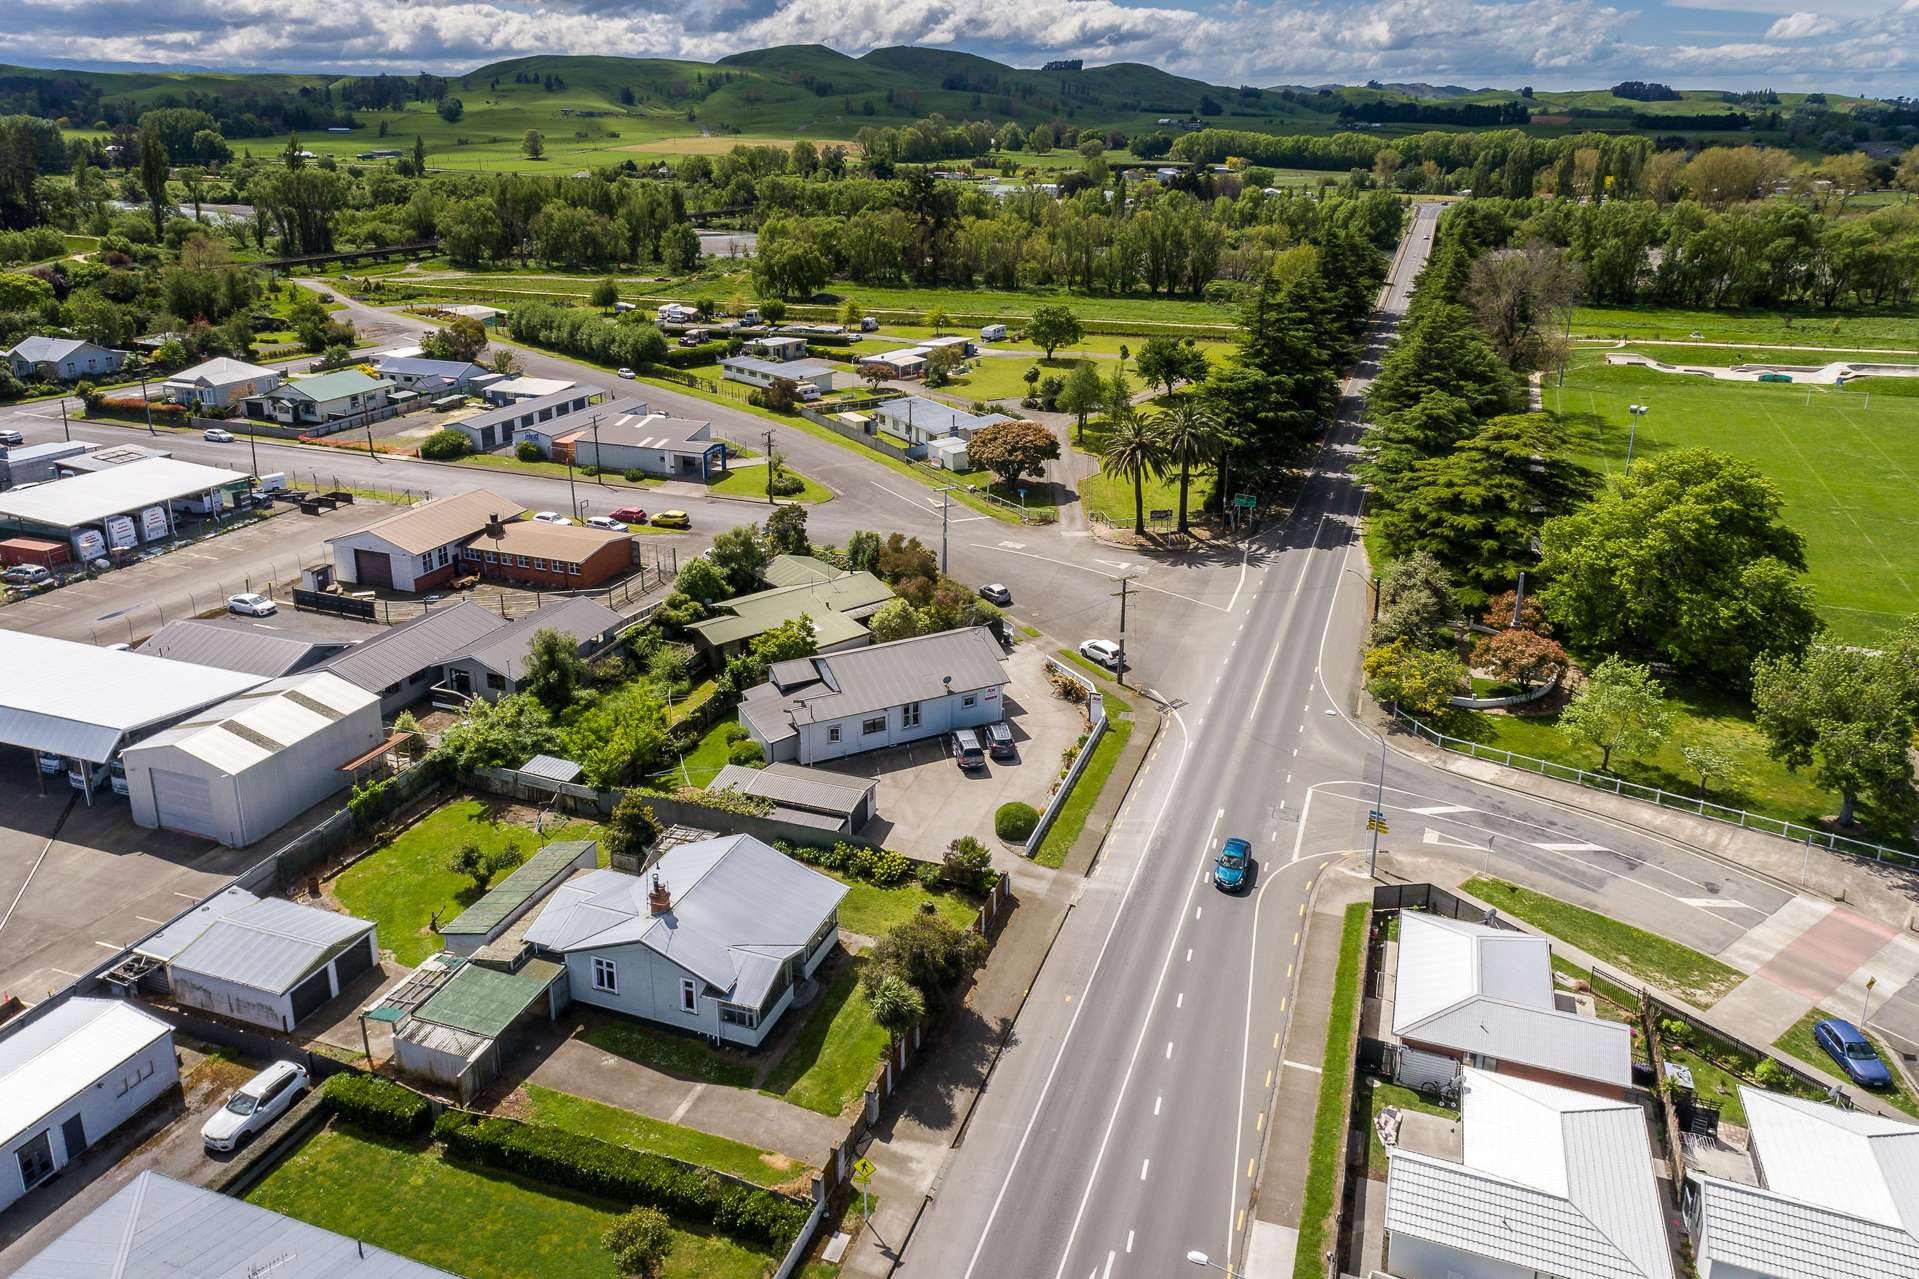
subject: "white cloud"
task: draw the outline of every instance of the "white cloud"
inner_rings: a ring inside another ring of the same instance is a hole
[[[0,42],[0,60],[53,58],[215,66],[463,71],[492,60],[530,53],[583,53],[711,59],[731,52],[788,43],[822,43],[853,53],[893,43],[960,48],[1024,65],[1063,55],[1095,62],[1140,61],[1221,84],[1419,79],[1469,84],[1601,84],[1629,76],[1697,83],[1704,76],[1765,74],[1773,85],[1898,90],[1919,66],[1919,0],[1833,0],[1818,13],[1792,8],[1782,0],[1668,0],[1691,7],[1783,13],[1766,33],[1672,45],[1646,44],[1652,19],[1622,0],[1304,0],[970,0],[738,0],[720,20],[693,26],[664,0],[142,0],[13,0]],[[1841,26],[1832,16],[1870,4],[1872,13]]]
[[[1832,18],[1805,11],[1798,11],[1775,21],[1767,31],[1767,38],[1777,40],[1796,40],[1826,35],[1839,29],[1839,23]]]

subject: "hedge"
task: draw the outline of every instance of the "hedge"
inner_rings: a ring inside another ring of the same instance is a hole
[[[781,1248],[797,1237],[809,1214],[808,1206],[761,1189],[742,1186],[667,1159],[554,1127],[448,1110],[436,1122],[433,1135],[456,1157],[615,1201],[653,1207],[683,1221],[706,1223],[729,1235]]]
[[[344,1071],[329,1078],[323,1086],[323,1103],[328,1112],[355,1126],[376,1134],[404,1138],[417,1136],[428,1129],[432,1108],[426,1098],[399,1084],[379,1077]]]

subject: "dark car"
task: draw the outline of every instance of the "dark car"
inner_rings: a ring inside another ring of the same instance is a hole
[[[1224,891],[1237,892],[1245,887],[1250,861],[1250,844],[1245,838],[1230,837],[1225,840],[1216,856],[1213,872],[1213,878],[1216,886]]]
[[[1008,725],[1003,720],[988,725],[985,731],[987,737],[988,749],[992,757],[998,759],[1013,758],[1017,753],[1015,740]]]
[[[1820,1021],[1813,1028],[1814,1039],[1838,1064],[1853,1082],[1865,1087],[1883,1088],[1891,1084],[1890,1072],[1873,1045],[1856,1026],[1845,1020],[1834,1018]]]

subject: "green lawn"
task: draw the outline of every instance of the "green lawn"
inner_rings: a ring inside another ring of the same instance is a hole
[[[1102,686],[1101,690],[1109,723],[1069,796],[1043,840],[1033,859],[1038,864],[1054,868],[1061,866],[1081,833],[1093,806],[1104,789],[1136,726],[1133,720],[1124,717],[1131,709],[1129,703]],[[1103,680],[1107,677],[1104,671],[1094,667],[1069,650],[1061,650],[1061,655],[1092,671]]]
[[[581,822],[548,832],[546,841],[528,828],[500,824],[488,819],[489,804],[476,798],[451,801],[411,826],[390,844],[366,856],[342,873],[333,885],[333,893],[349,912],[377,923],[380,942],[402,964],[412,967],[442,948],[429,926],[436,916],[444,924],[483,895],[470,878],[445,868],[448,857],[470,839],[489,850],[515,841],[526,859],[544,842],[554,839],[598,838],[599,827]]]
[[[1706,1010],[1741,982],[1745,974],[1707,955],[1593,911],[1496,879],[1476,875],[1464,883],[1463,890],[1504,912],[1652,984],[1686,999],[1695,1006]]]
[[[631,1020],[609,1020],[595,1022],[582,1036],[584,1041],[601,1050],[675,1075],[730,1087],[750,1087],[756,1070],[742,1058],[710,1049],[694,1037],[649,1028]]]
[[[1807,1066],[1852,1089],[1857,1087],[1845,1080],[1830,1056],[1814,1039],[1812,1029],[1817,1022],[1840,1015],[1815,1007],[1808,1012],[1790,1029],[1774,1041],[1774,1046],[1790,1054]],[[1893,1052],[1884,1041],[1867,1029],[1866,1034],[1873,1041],[1893,1077],[1891,1088],[1872,1091],[1875,1096],[1907,1114],[1919,1117],[1919,1100],[1904,1083]]]
[[[764,465],[729,469],[726,475],[709,483],[707,487],[709,493],[716,495],[766,499],[767,469]],[[787,474],[799,478],[805,486],[802,493],[781,500],[796,500],[803,503],[817,503],[832,500],[833,494],[827,488],[789,466],[785,468]]]
[[[1622,348],[1610,341],[1602,346],[1579,348],[1577,363],[1603,363],[1603,358],[1594,362],[1590,357],[1610,353],[1629,353],[1665,363],[1722,367],[1751,363],[1816,366],[1838,361],[1879,362],[1900,362],[1900,357],[1879,353],[1832,349],[1813,351],[1756,345],[1724,346],[1698,345],[1656,345],[1642,340]]]
[[[980,903],[949,889],[929,890],[911,878],[896,886],[883,888],[835,874],[850,890],[839,907],[839,925],[850,932],[877,938],[895,926],[919,915],[923,904],[931,902],[939,916],[958,928],[969,928],[978,913]]]
[[[1334,976],[1319,1087],[1311,1136],[1310,1163],[1303,1195],[1293,1273],[1295,1279],[1319,1279],[1324,1275],[1330,1218],[1341,1187],[1350,1101],[1351,1074],[1360,1001],[1359,990],[1370,912],[1367,902],[1349,904],[1343,918],[1338,962]]]
[[[1024,377],[1025,372],[1037,364],[1041,369],[1042,377],[1053,376],[1064,377],[1078,361],[1060,355],[1049,361],[1041,357],[986,355],[973,360],[971,370],[950,380],[946,385],[935,389],[933,393],[965,400],[1010,400],[1009,412],[1017,412],[1018,401],[1028,390]],[[1110,377],[1114,364],[1113,358],[1091,357],[1102,377]],[[1115,344],[1123,339],[1113,338]]]
[[[372,1137],[334,1128],[310,1136],[246,1195],[247,1201],[472,1279],[618,1279],[619,1271],[599,1240],[622,1206],[573,1192],[549,1188],[511,1174],[467,1167],[446,1159],[441,1148]],[[774,1255],[740,1245],[705,1228],[675,1225],[673,1250],[660,1273],[661,1279],[760,1279],[778,1264]]]
[[[1116,526],[1131,530],[1135,521],[1135,491],[1131,479],[1102,471],[1083,480],[1079,487],[1081,502],[1089,515],[1098,514]],[[1144,511],[1150,528],[1153,510],[1170,510],[1178,517],[1179,475],[1174,472],[1161,476],[1148,476],[1141,492]],[[1191,475],[1188,497],[1189,522],[1197,519],[1215,486],[1217,475],[1211,468],[1196,468]]]
[[[459,464],[564,479],[572,476],[576,487],[591,494],[599,490],[606,492],[604,499],[595,503],[603,509],[610,509],[628,502],[618,491],[655,487],[664,481],[655,477],[645,477],[636,481],[625,480],[622,475],[610,472],[601,477],[588,477],[580,468],[570,468],[563,463],[548,460],[523,462],[509,452],[471,453],[459,459]]]
[[[737,726],[737,716],[727,716],[713,724],[701,737],[696,745],[677,761],[667,775],[658,779],[668,790],[683,784],[703,788],[727,764],[730,745],[726,739],[726,731]]]
[[[1459,1119],[1459,1110],[1441,1105],[1413,1089],[1380,1078],[1369,1078],[1364,1083],[1370,1087],[1370,1115],[1373,1122],[1369,1126],[1368,1177],[1374,1180],[1384,1180],[1387,1169],[1386,1149],[1379,1137],[1376,1121],[1382,1110],[1391,1105],[1401,1110],[1446,1117],[1455,1120]]]
[[[1911,500],[1919,481],[1919,397],[1866,393],[1869,384],[1843,391],[1828,387],[1708,381],[1633,367],[1575,367],[1563,387],[1547,386],[1546,407],[1569,416],[1573,433],[1584,441],[1589,461],[1610,474],[1621,471],[1629,436],[1627,404],[1643,403],[1652,409],[1638,424],[1635,458],[1674,448],[1703,446],[1752,461],[1778,486],[1786,500],[1785,519],[1806,538],[1810,580],[1822,615],[1840,642],[1874,644],[1919,609],[1919,505]]]
[[[1716,309],[1695,310],[1650,306],[1642,307],[1580,307],[1573,314],[1570,326],[1572,335],[1685,341],[1697,334],[1699,340],[1760,345],[1890,348],[1919,352],[1919,308],[1862,308],[1827,311],[1783,309],[1746,310]]]
[[[736,1141],[668,1123],[598,1102],[530,1083],[524,1086],[530,1102],[529,1119],[634,1149],[658,1154],[724,1172],[770,1188],[788,1182],[804,1170],[792,1159]]]
[[[814,1006],[806,1011],[807,1020],[771,1070],[762,1088],[767,1094],[826,1115],[837,1116],[861,1096],[890,1040],[886,1032],[874,1021],[870,1004],[858,984],[863,961],[857,957],[842,962],[830,985],[820,993]]]

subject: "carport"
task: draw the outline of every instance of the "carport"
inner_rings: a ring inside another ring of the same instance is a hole
[[[8,676],[0,685],[0,743],[32,751],[41,784],[64,773],[89,801],[104,779],[101,772],[128,741],[258,685],[260,676],[8,630],[0,630],[0,667]]]

